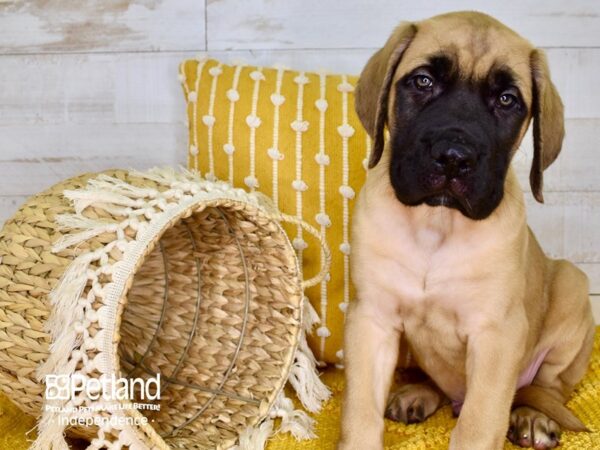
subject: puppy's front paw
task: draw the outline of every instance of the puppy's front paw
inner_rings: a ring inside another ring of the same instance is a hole
[[[511,414],[509,430],[507,436],[511,442],[522,447],[531,447],[537,450],[544,450],[554,448],[558,446],[561,432],[559,425],[553,420],[549,418],[544,414],[532,408],[523,406],[514,409]]]
[[[401,422],[408,424],[418,423],[423,421],[437,410],[442,402],[442,397],[437,390],[426,384],[407,384],[390,393],[386,410],[385,417],[391,420]]]

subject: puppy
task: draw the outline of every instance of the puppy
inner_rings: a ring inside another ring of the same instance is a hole
[[[465,12],[441,15],[415,24],[401,24],[363,70],[356,91],[356,112],[373,140],[368,176],[354,211],[352,273],[358,297],[348,308],[345,332],[346,384],[339,449],[382,449],[384,415],[410,423],[423,420],[449,400],[459,417],[450,439],[450,449],[471,450],[501,449],[506,436],[519,446],[545,449],[557,446],[561,427],[584,431],[584,426],[564,405],[576,384],[584,375],[592,348],[594,329],[586,275],[569,262],[547,259],[527,224],[523,193],[509,164],[532,120],[535,151],[529,180],[534,197],[542,203],[543,172],[559,155],[564,134],[562,102],[552,82],[544,53],[498,21],[481,13]],[[396,366],[420,368],[421,378],[390,390]],[[383,139],[386,125],[390,138]]]

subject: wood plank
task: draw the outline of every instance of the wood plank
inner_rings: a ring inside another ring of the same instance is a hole
[[[205,13],[204,2],[193,0],[112,0],[100,2],[81,2],[55,1],[50,3],[39,0],[27,1],[5,0],[0,3],[0,54],[26,54],[72,52],[99,52],[200,50],[205,49]]]
[[[186,53],[127,53],[123,54],[99,54],[0,56],[0,85],[11,87],[0,91],[0,127],[11,124],[86,123],[172,123],[183,120],[185,104],[178,77],[178,67]]]
[[[563,149],[557,160],[546,171],[544,175],[544,187],[546,192],[555,191],[563,192],[572,191],[600,191],[600,158],[598,158],[598,141],[597,137],[600,126],[600,119],[567,119],[566,124],[566,135],[563,145]],[[513,163],[522,187],[526,191],[530,191],[529,176],[533,153],[533,142],[530,128],[513,159]]]
[[[28,196],[0,196],[0,227],[2,227],[5,220],[12,216],[25,201]]]
[[[341,49],[324,48],[306,49],[281,49],[277,48],[253,50],[210,50],[204,54],[231,63],[240,61],[249,64],[265,66],[283,65],[294,70],[315,71],[322,70],[326,72],[358,75],[369,58],[376,51],[376,47],[360,49],[347,48]]]
[[[599,109],[600,87],[595,83],[590,83],[590,77],[600,69],[600,49],[573,49],[561,48],[559,49],[548,49],[547,52],[552,78],[565,104],[565,116],[571,118],[581,118],[600,117],[598,113]],[[600,28],[594,33],[600,37]],[[596,4],[600,7],[600,1]]]
[[[81,125],[67,124],[59,126],[46,125],[12,128],[11,135],[0,130],[0,194],[11,196],[29,195],[38,192],[53,183],[82,172],[103,170],[110,168],[141,168],[159,165],[168,165],[177,166],[186,162],[187,142],[187,132],[183,124],[100,124]],[[10,149],[11,155],[20,152],[19,158],[5,159],[6,149]]]
[[[373,48],[381,46],[396,25],[401,21],[420,20],[440,13],[457,10],[473,10],[473,2],[469,0],[455,0],[440,2],[417,2],[406,0],[379,0],[375,2],[366,2],[362,0],[348,0],[341,2],[314,0],[297,0],[282,2],[275,2],[267,0],[252,0],[241,3],[236,0],[215,0],[207,3],[208,50],[292,48]],[[594,0],[580,0],[567,5],[561,0],[533,0],[525,2],[513,0],[500,2],[487,2],[478,5],[478,9],[492,15],[526,37],[538,46],[553,47],[579,47],[600,46],[600,4]]]
[[[600,264],[594,263],[578,263],[577,266],[581,269],[587,274],[590,281],[590,293],[600,297]],[[595,299],[600,300],[598,297]],[[600,321],[597,322],[600,324]]]
[[[600,295],[593,295],[595,296],[591,296],[592,310],[595,320],[595,324],[600,324]]]
[[[574,262],[583,263],[600,262],[600,192],[550,192],[545,194],[545,204],[538,204],[530,194],[526,194],[528,221],[545,252],[552,257],[566,258]]]

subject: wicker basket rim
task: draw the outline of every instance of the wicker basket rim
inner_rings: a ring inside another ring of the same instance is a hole
[[[119,338],[120,323],[123,311],[127,304],[127,295],[137,271],[144,263],[146,258],[156,246],[162,236],[173,224],[186,217],[212,207],[219,208],[234,207],[239,210],[249,211],[271,221],[277,228],[286,243],[286,254],[294,268],[297,291],[296,297],[301,301],[303,292],[298,259],[291,242],[280,223],[258,203],[254,204],[223,196],[207,200],[204,195],[200,198],[193,200],[174,210],[171,216],[166,216],[150,230],[151,236],[137,240],[136,246],[144,250],[137,258],[130,270],[119,267],[118,270],[128,272],[127,278],[124,282],[121,292],[117,299],[115,293],[111,297],[111,301],[116,301],[115,321],[110,323],[113,330],[105,335],[105,348],[113,349],[107,357],[111,357],[115,374],[120,370],[120,365],[118,353],[112,342],[116,342]],[[248,426],[253,426],[265,419],[276,398],[285,386],[294,360],[294,356],[300,340],[301,327],[297,326],[293,334],[293,339],[287,359],[284,363],[280,385],[267,396],[267,402],[263,401],[260,406],[260,413],[256,417],[256,421]],[[142,422],[139,426],[154,445],[168,449],[163,439],[150,424]],[[142,414],[134,408],[124,407],[125,414],[135,420],[142,419]],[[302,323],[303,311],[299,302],[297,306],[299,311],[298,324]],[[126,400],[121,400],[122,405],[127,405],[132,402]]]

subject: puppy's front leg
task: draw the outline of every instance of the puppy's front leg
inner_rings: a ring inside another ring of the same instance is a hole
[[[359,300],[350,304],[346,319],[344,352],[346,384],[342,414],[341,435],[337,450],[380,450],[383,446],[384,415],[387,397],[389,393],[398,356],[400,332],[393,326],[392,320]]]
[[[524,327],[520,327],[513,322],[507,320],[511,325],[510,331],[497,329],[488,329],[468,338],[467,347],[466,373],[467,381],[465,400],[456,426],[452,433],[450,445],[450,450],[493,450],[502,449],[508,427],[511,406],[517,383],[519,362],[522,356],[520,350],[526,337]]]

